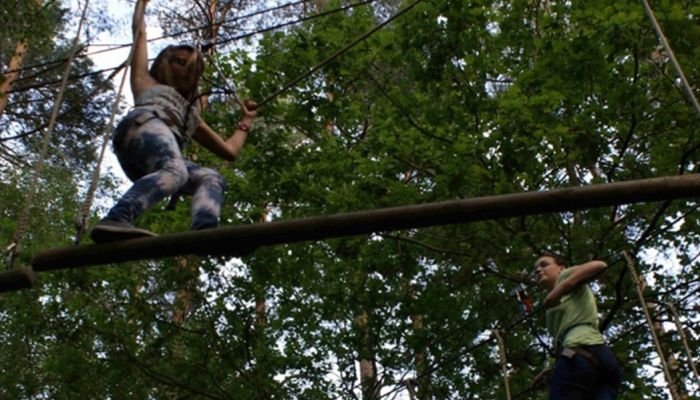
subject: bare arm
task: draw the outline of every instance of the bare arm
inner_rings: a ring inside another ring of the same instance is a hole
[[[147,40],[145,21],[145,10],[148,0],[137,0],[132,21],[133,41],[133,53],[130,66],[131,68],[130,81],[133,94],[136,99],[142,91],[151,87],[157,83],[151,76],[148,70],[148,63]]]
[[[544,302],[545,306],[553,305],[558,303],[562,296],[569,293],[581,284],[582,284],[588,281],[597,274],[607,268],[607,265],[604,261],[594,260],[580,265],[570,267],[571,272],[568,277],[556,285],[554,287],[547,296]]]
[[[218,134],[201,119],[193,136],[193,139],[215,154],[226,160],[233,161],[237,158],[248,136],[248,131],[242,127],[251,127],[257,112],[257,105],[251,101],[246,101],[242,117],[232,136],[225,140],[221,138]]]

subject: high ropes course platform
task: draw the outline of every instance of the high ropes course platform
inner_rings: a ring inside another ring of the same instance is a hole
[[[243,256],[263,246],[319,240],[387,231],[445,225],[586,209],[624,204],[700,197],[700,173],[667,177],[663,177],[549,190],[490,196],[425,204],[385,208],[257,224],[233,226],[107,243],[51,249],[37,254],[32,260],[32,269],[15,269],[0,273],[0,291],[17,290],[32,287],[35,272],[40,272],[149,259],[155,259],[185,255]]]

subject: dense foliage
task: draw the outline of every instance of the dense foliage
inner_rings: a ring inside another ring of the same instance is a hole
[[[621,252],[626,249],[650,284],[645,293],[659,327],[665,351],[676,359],[673,372],[679,392],[700,395],[666,302],[676,304],[692,349],[700,348],[699,219],[697,198],[395,232],[259,249],[243,259],[185,257],[46,274],[36,291],[1,295],[0,398],[410,399],[485,399],[506,398],[494,330],[504,329],[511,390],[522,398],[543,398],[544,394],[528,391],[529,382],[544,365],[545,355],[537,337],[546,338],[542,313],[523,321],[511,292],[521,283],[529,286],[534,259],[544,250],[556,251],[576,263],[599,257],[611,265],[595,285],[604,332],[625,367],[623,399],[651,399],[669,396],[650,335]],[[569,2],[538,1],[428,0],[266,105],[239,161],[224,164],[194,145],[187,155],[220,170],[228,180],[223,224],[245,224],[367,209],[699,172],[698,120],[639,2],[597,0]],[[238,88],[239,96],[261,100],[403,7],[406,2],[381,0],[273,31],[246,42],[226,42],[213,56],[225,76],[210,68],[205,89],[212,91],[204,118],[226,137],[238,121],[231,98],[220,94],[224,79]],[[48,171],[35,212],[25,262],[39,249],[68,244],[71,233],[70,220],[79,198],[74,188],[81,175],[59,167]],[[90,101],[66,118],[53,156],[63,154],[78,171],[95,157],[82,135],[98,135],[101,118],[112,96],[81,96],[101,83],[75,80],[71,97]],[[653,7],[690,82],[699,83],[700,1],[656,1]],[[244,2],[202,0],[193,2],[151,2],[148,8],[166,18],[167,33],[221,21],[205,10],[244,14],[266,6]],[[0,183],[1,237],[9,242],[28,166],[17,167],[4,158]],[[348,2],[316,0],[216,32],[221,42],[242,32],[336,9]],[[182,201],[174,212],[161,207],[141,217],[139,225],[163,234],[188,229],[189,201]],[[47,103],[29,109],[31,90],[10,100],[17,114],[47,115]],[[31,131],[38,125],[9,114],[2,116],[13,132]],[[37,59],[56,59],[64,46],[60,43],[43,48]],[[12,149],[31,161],[34,148],[26,142],[14,142]],[[533,301],[542,299],[530,288]]]

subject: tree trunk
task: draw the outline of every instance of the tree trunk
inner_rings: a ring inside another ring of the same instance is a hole
[[[193,281],[196,281],[196,278],[192,280],[189,280],[186,285],[177,291],[172,319],[173,323],[180,326],[187,320],[191,307],[193,296],[193,292],[194,288],[192,287]],[[178,270],[191,272],[196,266],[190,265],[185,257],[176,257],[177,266]]]
[[[414,352],[414,366],[416,373],[416,378],[406,383],[410,396],[420,400],[426,400],[430,398],[431,388],[431,375],[429,369],[426,347],[422,343],[414,349],[409,349]],[[416,313],[412,313],[411,318],[414,335],[418,337],[424,337],[425,328],[424,315]],[[408,296],[413,301],[416,296],[416,292],[414,287],[408,278],[405,278],[404,286]]]
[[[360,348],[358,352],[359,357],[360,377],[362,392],[362,400],[378,400],[381,398],[380,393],[381,386],[379,384],[374,350],[373,337],[369,324],[370,320],[370,315],[364,305],[355,317],[355,324],[359,332],[361,341]]]
[[[210,41],[211,43],[215,43],[218,34],[219,26],[217,23],[217,15],[216,11],[218,0],[211,0],[209,4],[208,11],[208,21],[207,19],[208,26],[205,32],[205,39]],[[208,95],[204,95],[199,98],[201,110],[204,111],[208,103]],[[215,52],[215,46],[210,46],[204,53],[205,58],[211,59]]]
[[[13,86],[19,75],[19,70],[23,64],[24,58],[28,48],[28,42],[25,40],[21,40],[16,46],[12,56],[9,61],[7,71],[4,75],[4,80],[0,84],[0,116],[2,116],[9,99],[9,92],[12,90]]]
[[[29,46],[29,41],[25,38],[18,42],[8,64],[7,71],[4,75],[4,80],[0,84],[0,117],[2,116],[9,99],[9,93],[12,89],[15,82],[19,76],[24,60],[26,54]],[[41,5],[41,0],[33,0],[36,5]]]
[[[268,356],[267,345],[265,338],[265,329],[267,325],[266,312],[266,289],[269,285],[268,280],[265,274],[258,273],[264,266],[259,262],[254,262],[249,265],[252,275],[255,306],[255,316],[251,334],[253,350],[253,356],[256,360],[253,374],[258,383],[258,392],[255,397],[256,400],[271,400],[274,396],[269,389],[268,383],[274,379],[270,375],[270,371],[260,366],[265,364],[265,360]],[[264,211],[260,217],[258,223],[265,223],[270,209],[264,203],[263,207]]]
[[[272,377],[269,375],[270,371],[260,365],[264,363],[268,353],[266,347],[265,335],[266,317],[265,288],[267,284],[261,281],[261,285],[256,287],[255,292],[255,317],[252,335],[253,357],[257,360],[252,373],[258,383],[258,392],[256,393],[255,400],[271,400],[273,396],[269,389],[268,383],[272,381]]]
[[[416,396],[418,400],[426,400],[430,398],[431,388],[431,376],[428,363],[427,354],[425,346],[421,345],[421,347],[416,350],[414,358],[414,365],[418,379],[416,385],[418,390],[417,391]],[[417,335],[422,336],[425,329],[424,316],[420,314],[415,314],[411,316],[412,322],[412,328]]]

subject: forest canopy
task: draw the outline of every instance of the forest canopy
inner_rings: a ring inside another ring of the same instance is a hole
[[[602,332],[625,369],[620,399],[669,398],[669,386],[678,396],[700,396],[700,383],[692,370],[700,358],[700,218],[698,198],[692,198],[389,232],[261,248],[242,258],[190,256],[46,273],[33,290],[0,294],[0,398],[37,399],[111,398],[292,399],[506,399],[502,360],[504,355],[513,398],[545,398],[545,393],[529,390],[529,383],[548,361],[544,313],[522,315],[514,291],[524,288],[538,310],[545,296],[533,287],[533,263],[542,252],[557,252],[573,264],[601,258],[610,268],[592,285],[598,304]],[[425,0],[313,73],[264,104],[243,152],[235,162],[222,162],[198,146],[186,147],[186,156],[221,173],[227,182],[221,225],[244,225],[379,208],[700,173],[700,119],[640,1],[547,1]],[[234,96],[261,101],[413,2],[392,0],[346,1],[151,0],[148,5],[151,58],[167,43],[211,43],[202,89],[206,103],[202,115],[209,125],[228,137],[240,115]],[[3,249],[12,242],[62,76],[84,1],[4,1],[0,7],[0,84],[17,72],[0,114],[0,235]],[[93,60],[120,45],[97,42],[100,32],[130,31],[130,22],[111,17],[111,9],[133,7],[133,2],[93,0],[41,174],[17,266],[28,266],[39,251],[74,244],[75,224],[95,170],[121,75],[97,67]],[[651,6],[692,88],[700,82],[700,1],[657,1]],[[165,202],[138,219],[138,225],[163,235],[188,230],[190,199],[184,198],[170,211]],[[89,218],[93,224],[124,191],[119,178],[104,166]],[[655,323],[648,326],[623,251],[629,255],[645,284],[645,304]],[[651,335],[658,334],[672,377],[667,383]],[[133,100],[124,95],[119,111],[127,110]],[[504,353],[500,354],[495,331],[503,337]],[[20,66],[10,68],[21,49]]]

